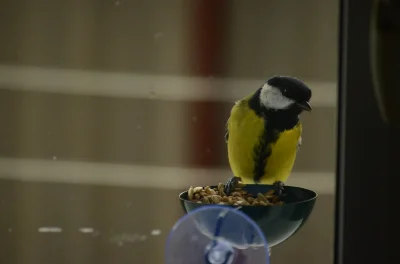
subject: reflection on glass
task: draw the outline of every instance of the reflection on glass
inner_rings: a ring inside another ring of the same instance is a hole
[[[245,1],[139,1],[135,0],[103,1],[35,1],[34,5],[26,0],[4,1],[0,5],[0,121],[0,241],[3,245],[0,254],[4,263],[154,263],[164,263],[164,249],[167,233],[183,213],[177,200],[178,194],[192,186],[202,186],[224,182],[232,175],[228,164],[224,134],[225,123],[235,101],[251,93],[273,75],[290,75],[304,80],[313,90],[313,113],[302,117],[304,125],[302,146],[288,184],[315,190],[319,195],[319,200],[307,225],[272,254],[272,263],[329,263],[332,249],[335,144],[337,1],[327,1],[322,5],[315,1],[260,1],[256,3]]]

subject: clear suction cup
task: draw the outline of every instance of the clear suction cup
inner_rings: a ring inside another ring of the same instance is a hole
[[[210,205],[193,210],[181,218],[173,227],[169,235],[166,248],[166,263],[171,264],[263,264],[261,263],[269,264],[269,253],[266,239],[257,224],[246,215],[240,211],[229,207],[214,205]]]

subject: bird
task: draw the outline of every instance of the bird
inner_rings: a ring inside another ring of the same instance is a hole
[[[225,139],[227,146],[229,164],[234,176],[229,179],[225,185],[225,193],[229,194],[234,190],[238,183],[245,184],[261,184],[274,185],[276,194],[280,197],[283,195],[284,185],[290,174],[295,162],[297,153],[302,143],[302,123],[299,116],[305,111],[312,112],[310,101],[312,96],[312,90],[302,81],[292,76],[272,76],[264,84],[253,93],[235,102],[225,126]]]

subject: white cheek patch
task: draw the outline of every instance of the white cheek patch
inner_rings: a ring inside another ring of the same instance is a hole
[[[265,84],[262,88],[261,92],[260,97],[261,104],[267,108],[272,109],[280,110],[281,109],[285,109],[287,108],[294,103],[294,101],[282,95],[282,94],[279,89],[276,88],[268,85],[269,84]]]

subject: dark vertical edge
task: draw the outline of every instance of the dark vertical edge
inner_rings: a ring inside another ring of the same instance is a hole
[[[399,185],[398,169],[399,157],[400,132],[386,125],[381,117],[375,96],[371,75],[370,39],[372,0],[341,0],[340,7],[339,68],[339,80],[338,131],[337,142],[338,146],[337,159],[337,178],[335,238],[335,264],[371,263],[389,263],[391,259],[398,259],[400,252],[397,248],[397,239],[400,234],[398,211]],[[397,80],[386,78],[388,86],[398,88]],[[393,55],[398,50],[394,49],[386,54]],[[374,198],[373,192],[377,194]]]
[[[342,263],[343,259],[343,251],[344,239],[343,235],[344,219],[343,214],[345,195],[344,190],[345,180],[344,176],[345,152],[345,138],[346,130],[345,132],[346,112],[346,92],[347,88],[346,84],[347,70],[347,50],[348,30],[347,32],[348,24],[348,0],[339,0],[339,21],[338,44],[338,56],[339,54],[338,63],[338,92],[337,108],[338,114],[337,139],[336,176],[335,216],[335,227],[334,258],[334,263],[337,264]]]

